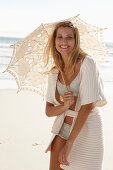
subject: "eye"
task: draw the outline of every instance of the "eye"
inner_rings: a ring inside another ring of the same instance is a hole
[[[56,37],[59,39],[60,39],[63,37],[61,36]]]
[[[69,39],[69,40],[73,38],[74,37],[69,36],[69,37],[66,38]]]

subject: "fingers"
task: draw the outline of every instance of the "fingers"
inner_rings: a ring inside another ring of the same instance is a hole
[[[66,156],[64,154],[63,156],[62,160],[63,158],[63,163],[61,164],[68,165],[69,165],[68,161],[66,160]]]
[[[65,92],[64,95],[65,96],[73,96],[73,91],[67,91],[69,92]]]
[[[66,110],[67,109],[74,103],[74,99],[73,92],[71,91],[64,93],[63,99]]]
[[[71,91],[64,93],[64,100],[73,100],[74,99],[73,92]]]
[[[69,98],[64,98],[64,102],[66,105],[66,103],[70,105],[74,103],[74,98],[72,97],[67,97]]]
[[[60,164],[67,165],[68,167],[69,163],[66,159],[66,157],[63,153],[63,155],[59,155],[59,160]]]

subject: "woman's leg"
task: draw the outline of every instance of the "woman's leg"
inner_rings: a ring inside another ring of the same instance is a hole
[[[66,142],[66,140],[57,135],[56,136],[51,145],[50,161],[50,169],[48,170],[63,170],[60,168],[60,164],[58,159],[59,157],[59,153],[65,144]]]

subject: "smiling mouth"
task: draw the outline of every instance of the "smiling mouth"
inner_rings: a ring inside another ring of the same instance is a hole
[[[67,47],[69,46],[60,46],[60,48],[65,49],[69,48]]]

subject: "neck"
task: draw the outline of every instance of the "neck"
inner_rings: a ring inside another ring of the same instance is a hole
[[[67,68],[64,67],[63,71],[65,75],[71,74],[70,73],[70,71],[72,75],[75,71],[75,67]]]
[[[62,54],[62,57],[65,65],[67,65],[68,60],[69,56],[68,54]]]

